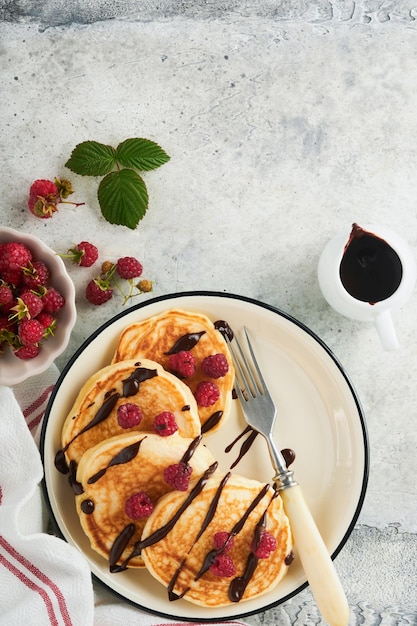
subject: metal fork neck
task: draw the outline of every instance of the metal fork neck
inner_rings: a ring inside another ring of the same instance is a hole
[[[279,472],[275,475],[273,479],[274,483],[276,483],[278,492],[298,485],[297,481],[293,477],[293,471],[288,469],[284,472],[280,473]]]
[[[286,465],[284,457],[275,445],[271,436],[268,441],[268,445],[272,461],[276,474],[274,477],[274,482],[279,483],[278,490],[283,490],[298,485],[297,481],[293,477],[293,471],[288,469]]]

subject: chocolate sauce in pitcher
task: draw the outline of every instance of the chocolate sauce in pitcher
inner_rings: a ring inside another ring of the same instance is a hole
[[[341,282],[348,293],[359,301],[367,302],[371,305],[388,298],[395,293],[401,282],[403,274],[403,269],[401,261],[397,253],[385,240],[374,234],[361,228],[358,224],[354,224],[348,241],[345,247],[339,270]]]

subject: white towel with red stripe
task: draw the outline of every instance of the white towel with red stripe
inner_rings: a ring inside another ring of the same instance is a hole
[[[179,624],[146,613],[124,602],[102,588],[94,588],[86,559],[74,548],[61,539],[47,533],[47,522],[40,485],[43,475],[43,470],[38,445],[44,411],[58,375],[57,369],[53,366],[44,374],[32,378],[12,388],[0,385],[0,626],[20,626],[27,624],[34,626],[157,626],[164,623],[173,626]],[[228,622],[228,626],[242,626],[242,622]]]

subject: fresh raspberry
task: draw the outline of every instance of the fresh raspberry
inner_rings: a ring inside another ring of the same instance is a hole
[[[153,427],[154,431],[161,436],[169,436],[173,434],[178,430],[178,426],[175,419],[175,415],[168,411],[166,411],[159,414],[154,418]]]
[[[272,552],[276,549],[277,543],[275,537],[270,533],[266,531],[262,531],[259,540],[255,546],[255,540],[252,542],[251,549],[257,558],[268,558]]]
[[[53,315],[42,310],[38,315],[36,319],[41,323],[44,328],[44,335],[46,336],[53,335],[57,324],[56,320]]]
[[[92,279],[87,285],[85,294],[88,301],[95,305],[101,305],[111,299],[113,295],[113,289],[98,279]]]
[[[117,410],[117,419],[119,424],[121,428],[126,429],[132,428],[140,424],[142,417],[142,413],[140,407],[136,405],[130,403],[126,403],[119,406]]]
[[[142,265],[136,258],[127,256],[121,258],[117,261],[116,270],[118,274],[121,278],[127,279],[131,279],[136,278],[141,276],[143,269]]]
[[[125,513],[130,519],[134,520],[148,517],[152,513],[153,509],[153,505],[151,500],[149,496],[144,492],[138,492],[131,495],[125,504]]]
[[[194,393],[195,398],[199,406],[206,407],[210,406],[216,403],[220,396],[220,391],[216,384],[210,381],[206,381],[204,380],[199,383]]]
[[[189,481],[193,470],[191,466],[183,462],[179,462],[181,463],[173,464],[165,468],[163,473],[165,482],[173,488],[173,489],[181,491],[186,491],[189,485]]]
[[[48,268],[44,262],[37,260],[27,266],[23,268],[23,284],[31,289],[35,289],[41,286],[46,286],[48,282],[50,274]]]
[[[36,217],[43,218],[48,218],[52,217],[53,213],[57,211],[57,204],[60,200],[58,188],[52,181],[40,179],[42,180],[37,180],[31,185],[28,202],[28,208]]]
[[[214,546],[216,550],[223,550],[226,552],[230,551],[234,545],[234,540],[233,536],[226,531],[217,531],[214,536]]]
[[[40,348],[36,345],[31,344],[29,345],[25,345],[16,350],[14,353],[15,356],[23,360],[26,360],[31,359],[35,357],[39,354]]]
[[[17,299],[17,304],[12,308],[16,313],[17,319],[22,319],[26,317],[30,319],[37,317],[42,310],[44,306],[44,301],[37,295],[31,291],[23,291]]]
[[[23,282],[23,270],[10,270],[6,269],[1,271],[0,272],[3,280],[11,286],[15,287],[20,287]]]
[[[217,577],[224,577],[228,578],[232,577],[236,573],[236,569],[233,562],[231,558],[228,554],[224,553],[220,553],[214,558],[213,562],[210,567],[210,571]]]
[[[23,345],[35,344],[39,343],[43,336],[44,332],[44,328],[38,320],[34,319],[29,319],[25,318],[19,323],[18,330],[18,335],[20,340]]]
[[[168,362],[168,366],[169,370],[173,372],[182,378],[188,378],[192,376],[195,372],[195,359],[191,352],[186,350],[173,354],[169,355]]]
[[[12,304],[13,302],[13,293],[11,288],[6,284],[1,284],[0,287],[0,307],[8,306]]]
[[[65,303],[65,299],[59,291],[52,287],[50,287],[46,292],[43,297],[44,308],[45,312],[52,313],[52,314],[56,313],[64,307]]]
[[[225,376],[229,369],[229,365],[226,356],[222,353],[212,355],[208,356],[202,361],[201,365],[201,369],[204,374],[209,377],[216,379]]]
[[[21,272],[23,267],[26,267],[31,261],[32,255],[29,249],[22,243],[13,241],[14,242],[3,243],[0,247],[0,273],[17,271]]]
[[[98,250],[96,246],[86,241],[83,241],[76,245],[68,251],[69,255],[61,255],[64,256],[68,256],[73,263],[77,264],[82,267],[91,267],[97,260],[99,255]]]

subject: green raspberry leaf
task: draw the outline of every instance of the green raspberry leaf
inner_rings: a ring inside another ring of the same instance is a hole
[[[142,138],[129,138],[119,144],[116,150],[116,158],[119,164],[125,167],[132,168],[143,171],[147,171],[155,169],[159,167],[171,159],[169,155],[156,143],[150,140]]]
[[[98,198],[102,214],[109,223],[127,226],[128,228],[135,229],[138,223],[144,216],[148,207],[148,195],[145,183],[138,173],[130,169],[122,169],[122,170],[109,173],[103,178],[99,185],[98,192]]]
[[[116,162],[116,150],[111,146],[93,141],[86,141],[77,145],[74,149],[70,158],[65,165],[72,171],[78,174],[88,176],[104,176],[112,170]]]

